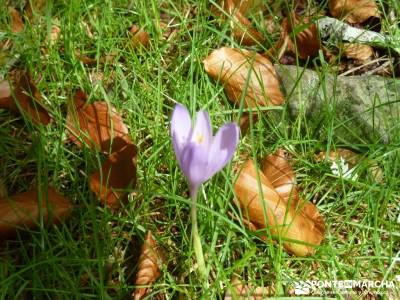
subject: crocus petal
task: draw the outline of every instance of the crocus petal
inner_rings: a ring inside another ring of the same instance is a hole
[[[195,143],[188,143],[184,148],[181,155],[181,167],[184,174],[187,178],[191,187],[192,188],[196,188],[211,177],[211,175],[207,174],[206,169],[208,157],[208,149],[202,146]]]
[[[177,158],[180,163],[181,153],[185,144],[187,143],[189,138],[191,134],[191,127],[192,129],[191,119],[190,115],[187,109],[183,105],[177,104],[174,109],[172,116],[171,123],[171,133],[173,145]]]
[[[197,143],[195,144],[201,145],[208,149],[210,146],[212,139],[212,132],[211,123],[209,115],[206,111],[201,110],[197,113],[196,118],[196,122],[192,132],[191,138],[190,138],[192,143]]]
[[[207,173],[211,177],[220,170],[231,160],[233,156],[239,141],[239,129],[236,123],[228,123],[219,129],[217,133],[212,142],[209,153]]]

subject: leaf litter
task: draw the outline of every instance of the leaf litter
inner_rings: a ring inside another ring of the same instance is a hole
[[[68,217],[72,213],[73,206],[69,199],[61,195],[53,188],[50,187],[46,190],[39,191],[39,190],[35,188],[29,191],[7,198],[0,198],[0,235],[2,239],[9,237],[14,234],[19,229],[34,229],[39,227],[41,215],[45,222],[57,224]]]
[[[24,71],[15,71],[10,74],[10,83],[6,80],[0,81],[0,108],[5,108],[16,113],[21,113],[31,119],[34,123],[46,125],[51,122],[51,117],[48,111],[41,102],[41,95],[31,77],[31,76]]]
[[[279,149],[278,152],[265,158],[261,168],[259,170],[251,159],[246,162],[243,167],[234,186],[236,196],[245,217],[259,230],[267,228],[266,234],[263,234],[263,238],[269,240],[269,236],[273,236],[275,239],[282,240],[284,248],[289,252],[299,256],[311,255],[315,253],[317,247],[322,241],[324,237],[325,227],[323,219],[315,205],[300,198],[294,184],[294,175],[292,170],[282,152]]]
[[[86,115],[75,117],[74,121],[75,125],[71,125],[70,138],[80,147],[87,146],[93,150],[104,152],[108,155],[100,170],[92,174],[90,186],[102,201],[111,205],[118,203],[121,195],[115,196],[113,188],[124,189],[135,185],[136,177],[136,161],[137,149],[130,139],[120,116],[116,114],[113,107],[104,102],[77,105],[78,111],[83,110]],[[298,255],[308,255],[314,253],[314,247],[320,243],[323,237],[324,225],[318,210],[312,205],[300,199],[296,186],[294,173],[287,161],[285,155],[280,151],[265,158],[261,164],[260,170],[249,161],[239,176],[245,175],[255,178],[254,174],[259,172],[262,177],[262,191],[267,190],[267,197],[277,200],[274,213],[278,212],[278,216],[273,218],[271,231],[277,231],[279,235],[299,238],[307,243],[312,239],[311,245],[299,245],[295,243],[284,241],[284,246],[288,251]],[[259,86],[252,81],[253,96],[248,97],[248,91],[245,91],[244,76],[237,77],[237,82],[231,80],[237,70],[226,70],[229,75],[225,82],[221,78],[222,72],[210,71],[213,78],[221,81],[230,100],[238,104],[240,98],[244,98],[248,107],[257,107],[271,104],[280,105],[284,100],[283,96],[279,94],[279,83],[271,62],[262,62],[259,67],[268,69],[266,82],[271,81],[272,88],[266,84],[267,88],[275,91],[270,95],[261,94],[263,82]],[[239,26],[233,24],[232,29],[234,37],[246,46],[247,39],[259,42],[263,38],[260,33],[253,30],[247,17],[249,8],[259,1],[237,1],[224,1],[228,4],[228,11]],[[157,249],[150,231],[146,236],[146,242],[142,249],[141,262],[137,276],[136,284],[148,286],[136,290],[133,295],[134,299],[140,299],[146,295],[148,287],[159,276],[160,268],[155,266],[157,261],[154,249],[149,251],[145,244]],[[302,58],[314,57],[320,48],[319,40],[315,39],[315,31],[313,26],[310,33],[305,30],[298,32],[292,28],[286,30],[294,36],[295,44],[301,47],[295,51]],[[297,213],[305,219],[309,218],[306,226],[314,227],[314,232],[307,237],[296,231]],[[249,57],[261,60],[255,52],[251,52],[234,50],[242,54],[240,59],[247,69],[241,75],[255,73],[253,65],[248,65]],[[274,222],[278,224],[282,213],[285,209],[293,222],[288,225],[289,230],[274,229]],[[121,178],[115,177],[116,170],[120,170],[125,167],[135,170],[134,175],[120,183]],[[248,291],[254,288],[236,281],[232,281],[237,285],[236,294],[250,296]],[[0,82],[0,99],[8,97],[8,88],[6,82]],[[255,221],[254,228],[260,228],[265,225],[265,220],[256,214],[252,217]],[[140,44],[148,44],[145,37],[141,43],[141,37],[135,37],[140,30],[133,30],[133,45]],[[368,56],[354,49],[347,57],[355,59]],[[83,56],[78,53],[77,58],[88,64],[96,64],[97,60]],[[257,189],[250,185],[240,187],[244,190],[249,189],[243,198],[249,193],[258,194]],[[98,114],[104,117],[94,121],[93,115]],[[114,130],[114,121],[119,129],[116,136]],[[239,83],[240,89],[234,90],[234,83]],[[231,63],[230,58],[224,58],[220,61]],[[251,295],[255,299],[260,294],[256,292]],[[346,16],[341,8],[341,17]],[[311,38],[308,43],[301,41]],[[293,49],[293,45],[288,45],[289,49]],[[94,181],[98,185],[93,188]],[[369,52],[364,47],[363,52]],[[256,291],[265,288],[255,288]],[[56,29],[54,35],[59,34]],[[106,191],[112,191],[112,195]]]
[[[92,103],[87,103],[88,99],[86,94],[82,91],[78,90],[75,95],[73,102],[68,111],[67,120],[68,135],[70,140],[82,149],[84,145],[92,149],[109,155],[102,164],[100,169],[94,172],[90,177],[90,188],[96,195],[100,199],[103,204],[113,208],[119,208],[126,198],[126,189],[135,187],[136,181],[136,166],[137,148],[131,141],[127,127],[120,116],[112,105],[102,101],[96,101]]]

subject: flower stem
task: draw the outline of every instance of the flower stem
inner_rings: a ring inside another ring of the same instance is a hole
[[[206,272],[205,262],[202,247],[200,238],[198,230],[197,215],[197,188],[193,188],[195,189],[191,189],[191,195],[192,203],[191,210],[192,232],[192,237],[194,249],[200,275],[205,279],[207,275]]]

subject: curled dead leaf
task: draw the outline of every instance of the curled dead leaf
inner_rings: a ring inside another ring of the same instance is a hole
[[[12,85],[11,87],[8,81],[0,81],[0,108],[5,108],[17,113],[21,112],[25,115],[29,116],[34,122],[38,124],[40,123],[45,125],[50,124],[51,118],[47,110],[42,105],[40,102],[41,96],[30,76],[23,72],[14,72],[12,80]]]
[[[132,26],[129,31],[131,36],[131,45],[135,48],[139,46],[143,46],[146,47],[150,44],[149,43],[150,38],[148,33],[142,29],[141,29],[136,25],[132,25]]]
[[[136,167],[137,149],[134,144],[126,142],[123,138],[118,137],[113,140],[114,148],[118,149],[110,155],[103,163],[101,169],[93,173],[90,178],[90,189],[98,196],[102,203],[114,208],[118,208],[120,206],[126,195],[126,189],[130,187],[134,187],[136,183]]]
[[[213,51],[203,62],[206,71],[214,80],[220,80],[229,99],[233,102],[239,104],[243,93],[245,94],[244,99],[246,107],[253,107],[271,105],[279,105],[284,102],[284,98],[280,88],[278,77],[273,65],[268,59],[255,52],[231,48],[224,47]]]
[[[224,12],[220,12],[216,11],[218,15],[224,19],[227,17],[231,27],[234,38],[241,44],[250,46],[255,45],[262,43],[264,39],[261,33],[254,29],[250,21],[246,16],[249,12],[262,4],[262,1],[256,0],[223,0],[221,6]],[[225,16],[228,15],[229,17]]]
[[[344,43],[343,45],[344,51],[343,49],[343,54],[345,57],[359,61],[365,61],[373,57],[374,55],[374,50],[371,46],[363,44]]]
[[[46,194],[42,194],[39,202],[39,193],[37,189],[34,189],[9,198],[0,198],[0,237],[4,237],[12,235],[17,229],[36,228],[39,226],[39,220],[41,213],[46,222],[57,223],[69,216],[73,207],[69,199],[62,196],[52,188],[49,187]]]
[[[294,185],[296,185],[294,172],[288,162],[286,152],[282,149],[278,149],[275,153],[268,156],[262,161],[261,166],[262,174],[266,174],[272,185],[275,189],[279,196],[283,198],[288,204],[291,199],[298,201],[298,192]]]
[[[338,19],[344,18],[347,22],[352,23],[362,23],[371,17],[380,18],[379,11],[375,0],[329,0],[329,11],[332,16]]]
[[[293,189],[293,179],[290,179],[292,172],[281,160],[279,152],[264,161],[264,169],[258,171],[252,160],[247,161],[239,176],[234,188],[241,207],[243,211],[243,215],[259,229],[268,227],[273,237],[283,240],[284,248],[289,252],[299,256],[304,256],[316,253],[314,248],[321,243],[324,235],[324,222],[316,207],[311,203],[303,200],[296,196],[298,192],[288,191]],[[271,182],[269,178],[269,174],[264,173],[264,170],[271,170],[275,187]],[[262,196],[259,191],[258,177],[260,181]],[[278,167],[283,167],[282,171],[276,172]],[[276,191],[277,187],[282,196]],[[284,197],[288,197],[285,201]]]
[[[132,295],[132,299],[139,300],[146,296],[150,288],[150,286],[161,274],[160,268],[162,261],[162,256],[158,246],[151,232],[152,231],[148,231],[145,238],[144,243],[142,247],[141,252],[138,263],[138,269],[135,281],[135,285],[138,286]]]
[[[305,59],[308,57],[313,57],[317,56],[320,49],[322,48],[319,37],[317,27],[308,17],[302,19],[300,16],[293,13],[283,19],[281,26],[281,33],[279,39],[273,48],[269,51],[268,55],[271,56],[277,55],[279,60],[285,53],[296,55],[297,54],[301,59]]]
[[[295,47],[297,48],[297,52],[300,58],[304,59],[308,57],[313,57],[317,55],[321,45],[319,37],[317,28],[315,24],[311,22],[310,18],[305,18],[302,20],[297,14],[292,14],[291,19],[288,23],[288,33],[295,36]],[[305,27],[302,31],[299,27]]]
[[[14,33],[19,33],[23,31],[24,31],[24,23],[21,17],[19,12],[14,8],[10,7],[12,8],[9,8],[9,12],[11,19],[11,31]]]
[[[69,138],[80,147],[82,147],[82,142],[91,148],[95,148],[101,151],[108,153],[111,147],[113,152],[117,150],[113,143],[114,138],[119,137],[131,144],[128,132],[128,128],[124,123],[121,116],[117,113],[112,105],[101,101],[97,101],[87,105],[87,96],[82,90],[77,90],[75,97],[74,102],[69,108],[66,121],[68,130]]]

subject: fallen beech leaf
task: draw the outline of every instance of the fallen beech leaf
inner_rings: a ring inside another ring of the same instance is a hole
[[[39,123],[46,125],[50,123],[51,119],[46,109],[40,104],[40,94],[29,75],[21,72],[14,72],[13,87],[6,81],[0,81],[0,108],[5,108],[15,112],[21,112],[31,117],[34,122],[38,124]]]
[[[280,38],[275,45],[269,52],[270,57],[279,52],[278,58],[280,59],[284,53],[297,54],[301,59],[305,59],[308,57],[313,57],[317,56],[320,49],[322,48],[318,34],[317,26],[313,23],[310,22],[310,18],[307,17],[303,19],[299,16],[295,14],[291,14],[283,20],[281,26],[281,33]]]
[[[324,235],[324,223],[316,207],[311,203],[301,200],[291,199],[289,203],[284,200],[277,192],[268,178],[268,174],[264,174],[260,169],[258,173],[252,160],[248,160],[236,181],[234,189],[243,211],[244,216],[260,229],[269,226],[271,234],[275,237],[282,238],[284,247],[287,251],[299,256],[305,256],[315,253],[315,247],[321,243]],[[259,193],[258,174],[259,174],[262,196]]]
[[[231,281],[232,288],[227,291],[224,297],[224,300],[235,300],[239,299],[254,300],[261,300],[273,295],[275,291],[273,287],[255,287],[252,285],[246,285],[241,282],[237,276],[234,276]]]
[[[34,189],[24,193],[8,198],[0,198],[0,237],[10,236],[12,234],[18,229],[30,228],[30,230],[39,226],[39,218],[42,212],[45,222],[57,223],[66,218],[71,212],[73,207],[70,201],[66,198],[57,193],[54,189],[49,187],[47,191],[47,195],[42,194],[41,203],[39,201],[38,190]]]
[[[145,297],[150,288],[150,285],[161,275],[160,266],[162,261],[162,257],[159,249],[156,242],[153,237],[151,231],[148,231],[146,235],[144,243],[142,247],[141,252],[138,263],[138,271],[136,276],[135,285],[140,287],[137,287],[132,295],[132,299],[139,300]]]
[[[263,2],[258,0],[254,1],[248,0],[226,0],[222,2],[222,7],[225,12],[216,12],[224,19],[228,13],[229,17],[229,20],[232,30],[234,37],[239,43],[250,46],[255,45],[262,43],[264,39],[261,33],[254,29],[250,21],[246,16],[247,13],[257,7]]]
[[[224,47],[213,51],[203,62],[206,72],[215,80],[219,79],[224,86],[225,91],[228,97],[231,101],[239,104],[241,99],[242,93],[245,93],[245,107],[253,107],[271,105],[279,105],[284,102],[284,98],[280,88],[278,77],[272,63],[266,58],[252,51]]]
[[[321,47],[320,39],[319,39],[317,27],[314,23],[310,22],[310,18],[305,18],[301,20],[300,16],[296,15],[297,14],[292,14],[292,18],[288,24],[288,30],[289,34],[293,34],[295,37],[297,52],[300,58],[304,59],[308,57],[313,57],[317,55],[319,50]],[[301,26],[307,26],[302,30],[297,29]]]
[[[286,152],[282,149],[278,149],[274,154],[268,156],[262,161],[261,166],[262,171],[268,178],[278,194],[284,201],[288,203],[292,200],[294,201],[298,201],[298,192],[295,186],[295,176],[293,171],[287,160],[286,156]]]
[[[19,33],[23,31],[24,29],[24,24],[18,11],[14,8],[9,8],[9,12],[11,19],[11,31],[14,33]]]
[[[121,138],[117,137],[114,142],[114,144],[118,150],[112,153],[103,163],[101,169],[92,174],[90,178],[90,188],[100,199],[102,203],[114,208],[118,208],[123,200],[126,193],[125,189],[129,187],[134,187],[136,183],[136,165],[137,149],[135,145],[127,142]]]
[[[149,44],[149,42],[150,38],[148,33],[142,29],[141,29],[136,25],[132,25],[132,26],[129,32],[130,32],[131,38],[131,43],[134,48],[141,46],[147,47]]]
[[[375,0],[329,0],[329,8],[330,14],[334,17],[338,19],[344,18],[347,22],[352,23],[362,23],[368,19],[372,17],[380,18],[378,8]]]
[[[373,57],[374,55],[374,50],[371,46],[363,44],[358,44],[346,43],[342,45],[344,49],[343,51],[343,55],[348,58],[360,61],[365,61]]]
[[[113,106],[101,101],[97,101],[90,104],[86,104],[87,96],[82,90],[77,90],[75,97],[75,103],[69,108],[66,121],[69,135],[69,138],[80,147],[82,147],[82,141],[88,146],[102,151],[108,153],[110,150],[110,145],[117,136],[131,143],[128,133],[128,129],[121,117],[115,110]],[[113,152],[117,150],[117,149],[113,147]]]

